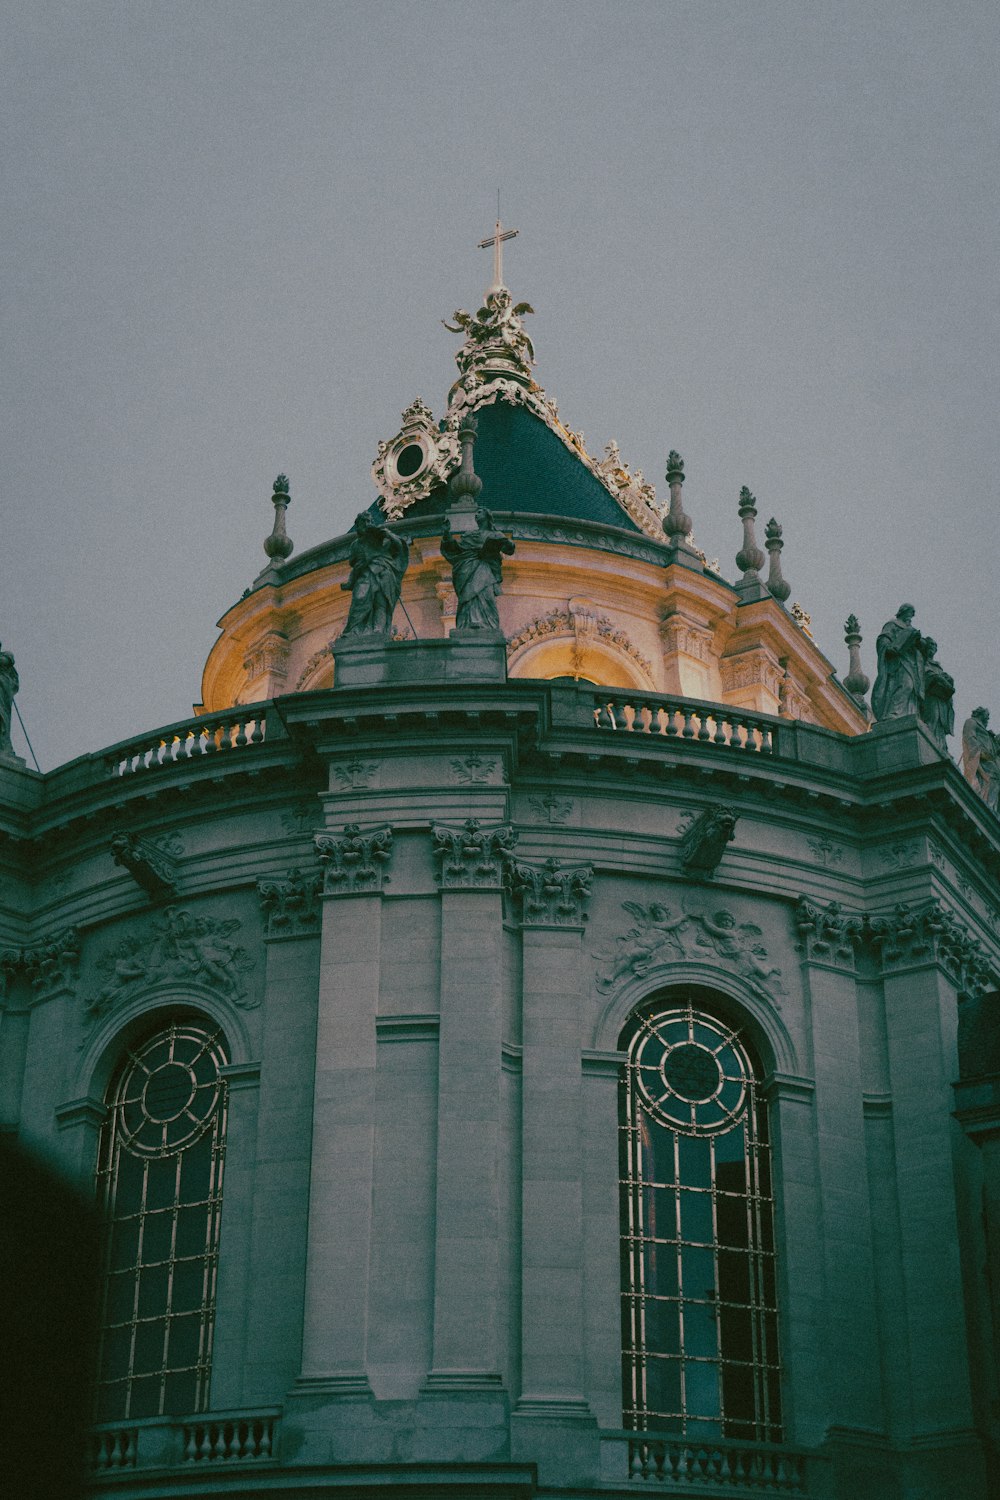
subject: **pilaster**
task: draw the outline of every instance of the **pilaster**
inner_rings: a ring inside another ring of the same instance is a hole
[[[211,1399],[213,1409],[236,1409],[242,1404],[243,1370],[247,1338],[248,1295],[251,1285],[251,1256],[260,1064],[230,1064],[220,1071],[227,1086],[227,1120],[220,1242],[227,1247],[219,1260],[212,1356]]]
[[[318,1004],[302,1363],[299,1390],[323,1397],[370,1395],[366,1358],[371,1243],[375,1108],[376,1020],[379,988],[382,878],[391,856],[392,832],[387,828],[363,830],[349,824],[342,835],[317,834],[316,849],[325,866]]]
[[[500,1392],[505,1358],[500,1325],[500,1153],[502,1137],[502,891],[505,855],[517,838],[509,826],[482,827],[476,818],[459,827],[434,825],[433,836],[441,893],[440,1003],[434,1306],[432,1364],[424,1389],[428,1393]]]
[[[851,1434],[882,1434],[885,1425],[880,1370],[875,1269],[864,1118],[860,1028],[855,973],[855,944],[861,940],[862,917],[846,913],[835,901],[821,907],[801,899],[796,912],[803,982],[810,1006],[815,1084],[815,1119],[821,1200],[825,1293],[825,1355],[830,1423],[849,1445]]]

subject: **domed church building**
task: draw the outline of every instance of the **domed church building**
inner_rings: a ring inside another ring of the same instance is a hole
[[[1000,926],[994,741],[985,725],[962,775],[945,748],[952,683],[903,606],[880,634],[874,713],[852,615],[839,676],[781,577],[781,526],[761,523],[749,488],[732,498],[744,535],[732,581],[693,543],[680,455],[670,452],[662,500],[613,446],[595,459],[537,382],[525,305],[503,285],[498,224],[494,280],[479,310],[455,314],[458,375],[437,414],[416,398],[372,466],[376,493],[349,533],[296,556],[285,527],[290,485],[279,476],[264,569],[222,619],[193,717],[39,775],[10,749],[13,659],[0,661],[0,1124],[97,1196],[105,1224],[92,1450],[94,1494],[106,1500],[268,1496],[611,1500],[654,1493],[894,1500],[996,1497],[1000,1444]]]

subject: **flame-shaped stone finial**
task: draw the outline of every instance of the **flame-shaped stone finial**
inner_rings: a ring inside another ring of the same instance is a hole
[[[286,533],[285,513],[290,502],[289,481],[286,475],[280,473],[273,483],[272,501],[275,508],[274,524],[271,532],[262,545],[266,554],[273,561],[284,561],[293,551],[293,541]]]

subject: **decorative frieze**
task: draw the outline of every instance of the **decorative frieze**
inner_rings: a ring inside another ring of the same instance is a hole
[[[574,799],[561,797],[550,791],[543,796],[535,796],[529,797],[529,805],[534,813],[540,818],[551,824],[561,825],[567,822],[572,814],[574,807]]]
[[[376,760],[367,760],[356,756],[344,764],[334,767],[334,775],[341,789],[350,790],[368,790],[377,782],[382,762]]]
[[[923,848],[921,841],[912,841],[897,842],[887,846],[879,848],[878,853],[879,862],[887,869],[897,870],[913,866],[918,862]]]
[[[257,890],[265,920],[265,940],[317,935],[320,929],[320,910],[319,897],[324,885],[324,874],[322,870],[305,873],[295,867],[282,879],[257,881]]]
[[[960,992],[973,996],[996,983],[996,968],[982,944],[954,914],[938,900],[933,899],[915,907],[908,903],[900,903],[889,913],[869,918],[865,927],[886,971],[938,963]]]
[[[115,863],[128,871],[141,889],[154,899],[173,897],[177,890],[176,855],[168,852],[172,845],[143,838],[133,832],[123,831],[112,837],[111,854]]]
[[[451,780],[458,785],[494,785],[503,781],[502,766],[495,757],[484,757],[474,752],[465,758],[455,758],[450,761]]]
[[[826,867],[841,864],[845,852],[843,847],[825,836],[818,839],[807,839],[807,845],[818,862]]]
[[[439,876],[442,890],[500,890],[505,880],[505,862],[514,849],[518,836],[510,825],[500,825],[483,829],[478,818],[468,818],[460,828],[444,825],[434,825],[432,829],[434,857],[439,861]]]
[[[565,865],[555,857],[550,857],[542,865],[508,858],[507,871],[509,886],[520,907],[523,926],[581,926],[586,921],[585,906],[591,892],[593,865]]]
[[[642,977],[652,968],[670,960],[705,961],[710,955],[739,975],[766,1002],[777,1007],[780,1003],[777,997],[785,994],[778,966],[771,964],[765,947],[761,928],[752,923],[738,923],[732,912],[724,908],[713,912],[687,907],[676,915],[662,903],[641,904],[629,901],[622,904],[634,919],[634,926],[617,939],[612,953],[593,955],[601,965],[596,978],[598,988],[605,993],[628,976]]]
[[[706,665],[712,665],[717,657],[714,648],[715,632],[711,627],[699,624],[676,613],[670,613],[660,622],[660,635],[665,654],[684,654]]]
[[[297,836],[313,830],[320,819],[320,812],[314,800],[297,804],[289,808],[281,814],[281,823],[284,830],[289,836]]]
[[[865,927],[864,919],[860,914],[847,912],[837,900],[821,906],[801,896],[795,906],[794,921],[807,962],[818,962],[840,967],[853,968],[856,948],[864,933]]]
[[[97,959],[95,967],[106,978],[86,1002],[86,1013],[93,1020],[144,989],[167,982],[197,983],[242,1008],[252,1008],[260,1002],[248,994],[246,978],[256,961],[236,939],[242,924],[238,919],[219,920],[208,916],[197,916],[187,909],[171,905],[157,918],[118,941],[112,949]]]
[[[701,811],[689,813],[687,822],[681,826],[680,854],[682,866],[686,874],[709,878],[715,873],[728,843],[734,839],[738,815],[731,807],[713,803]]]
[[[384,826],[362,831],[359,823],[346,824],[342,835],[317,834],[314,841],[317,854],[323,866],[323,896],[347,896],[380,892],[392,852],[393,835],[391,827]]]

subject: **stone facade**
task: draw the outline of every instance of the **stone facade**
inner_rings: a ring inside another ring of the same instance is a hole
[[[41,776],[17,764],[0,767],[0,1105],[3,1124],[82,1183],[92,1182],[109,1083],[127,1045],[160,1018],[189,1013],[220,1029],[227,1051],[228,1130],[210,1394],[207,1410],[102,1425],[96,1436],[97,1494],[133,1497],[328,1493],[597,1496],[671,1487],[711,1495],[984,1497],[997,1454],[996,1244],[1000,1241],[1000,1061],[994,1041],[1000,950],[1000,824],[915,720],[900,720],[855,738],[764,713],[674,717],[674,699],[603,692],[590,686],[507,679],[495,652],[491,680],[463,682],[417,645],[387,643],[369,660],[367,685],[304,693],[176,726]],[[698,1444],[622,1429],[618,1113],[622,1029],[649,999],[694,993],[745,1028],[760,1058],[773,1135],[784,1442]],[[115,860],[124,830],[167,884],[161,888]],[[699,865],[691,856],[721,807],[735,818]]]

